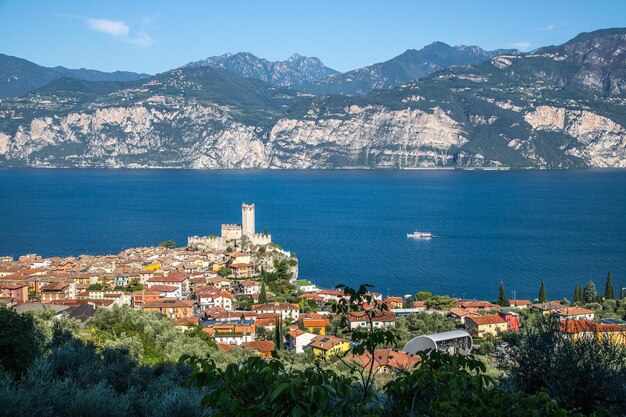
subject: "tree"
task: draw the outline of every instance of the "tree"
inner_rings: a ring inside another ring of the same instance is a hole
[[[547,297],[546,290],[544,282],[541,282],[539,291],[538,300],[539,303],[544,303],[547,301]]]
[[[446,296],[435,295],[430,298],[426,300],[426,307],[429,309],[441,310],[457,306],[457,301],[450,297]]]
[[[579,287],[577,283],[574,290],[573,299],[572,297],[573,303],[577,303],[578,301],[578,293]]]
[[[165,241],[159,242],[158,246],[161,247],[170,249],[174,249],[176,246],[176,242],[172,240],[169,240]]]
[[[282,326],[282,321],[280,317],[279,316],[276,320],[275,325],[275,347],[276,351],[278,351],[282,350],[283,345]]]
[[[606,279],[604,295],[606,300],[611,300],[615,299],[614,289],[612,281],[611,272],[609,271]]]
[[[226,267],[222,267],[217,271],[218,276],[225,278],[231,275],[232,274],[232,270]]]
[[[263,282],[261,288],[258,299],[259,304],[263,304],[267,303],[268,300],[267,295],[265,282]]]
[[[503,281],[500,281],[499,292],[499,294],[497,304],[498,304],[503,307],[509,307],[510,303],[506,295],[504,286]]]
[[[586,303],[591,303],[595,302],[597,298],[597,294],[595,284],[592,280],[589,280],[584,288],[583,293],[583,301]]]
[[[0,305],[0,364],[2,368],[18,376],[23,374],[29,366],[41,352],[41,342],[42,336],[37,330],[32,316],[19,314],[13,310]]]
[[[505,333],[502,338],[509,344],[506,353],[498,357],[498,366],[506,372],[509,386],[529,394],[545,391],[551,396],[559,398],[559,403],[566,408],[580,408],[587,416],[595,411],[609,411],[608,415],[626,415],[626,385],[623,380],[626,376],[626,349],[610,340],[599,340],[596,334],[589,334],[574,338],[569,334],[561,331],[563,325],[558,318],[541,315],[536,327],[525,327],[518,333]],[[567,385],[562,382],[567,379]]]
[[[416,299],[419,301],[424,301],[432,297],[434,295],[430,292],[425,291],[421,291],[416,294]]]

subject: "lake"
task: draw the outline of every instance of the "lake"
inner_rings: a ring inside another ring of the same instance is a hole
[[[571,298],[575,284],[594,279],[598,289],[603,289],[607,270],[612,272],[616,288],[626,281],[626,170],[518,171],[200,171],[196,170],[0,169],[0,256],[37,253],[43,256],[116,253],[128,247],[151,245],[170,239],[184,245],[188,235],[219,234],[221,223],[240,223],[241,202],[255,202],[257,231],[269,230],[275,242],[297,253],[300,261],[300,275],[323,287],[366,282],[375,285],[377,291],[399,295],[423,290],[463,297],[496,298],[500,280],[504,281],[509,297],[536,298],[541,280],[545,282],[549,299]],[[436,236],[430,240],[408,240],[406,234],[415,230],[431,232]]]

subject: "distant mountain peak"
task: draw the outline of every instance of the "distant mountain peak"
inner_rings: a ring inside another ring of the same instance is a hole
[[[224,69],[243,77],[260,79],[275,85],[295,88],[299,88],[311,83],[322,79],[338,72],[325,66],[319,58],[304,56],[296,52],[286,60],[273,62],[263,58],[260,58],[249,52],[239,52],[234,54],[227,54],[211,57],[185,65],[185,67],[194,67],[207,66]]]

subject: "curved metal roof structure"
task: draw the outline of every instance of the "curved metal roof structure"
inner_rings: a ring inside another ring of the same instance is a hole
[[[417,336],[406,343],[402,350],[407,353],[414,354],[430,349],[448,352],[451,354],[459,354],[466,355],[470,353],[473,343],[470,334],[462,330],[453,330],[453,331]]]

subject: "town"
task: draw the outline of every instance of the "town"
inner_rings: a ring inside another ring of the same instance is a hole
[[[626,323],[616,306],[624,293],[599,295],[596,291],[585,307],[582,288],[576,287],[574,300],[547,301],[543,287],[538,300],[507,300],[501,283],[499,301],[459,299],[422,292],[410,297],[388,296],[373,292],[366,294],[372,303],[360,305],[361,310],[342,315],[334,314],[331,306],[346,297],[342,289],[318,289],[315,284],[298,276],[298,261],[294,254],[281,248],[266,231],[257,234],[255,224],[255,205],[243,203],[241,224],[222,224],[220,236],[189,237],[186,247],[177,247],[174,241],[163,241],[157,247],[132,248],[115,255],[42,258],[34,254],[21,256],[16,260],[10,257],[0,257],[0,302],[20,313],[46,311],[85,322],[95,315],[96,310],[124,307],[151,312],[172,320],[182,333],[199,328],[224,352],[240,346],[268,360],[276,350],[283,349],[327,361],[347,353],[355,343],[349,338],[352,330],[395,329],[399,336],[398,345],[382,348],[375,352],[377,366],[382,373],[409,368],[420,361],[419,352],[431,349],[466,355],[472,352],[491,353],[501,333],[520,331],[521,322],[531,314],[552,315],[560,321],[562,331],[575,337],[591,334],[626,346]],[[371,358],[355,356],[351,358],[366,364]],[[415,324],[420,320],[439,323],[432,326]],[[376,306],[386,306],[379,311],[371,312]]]

